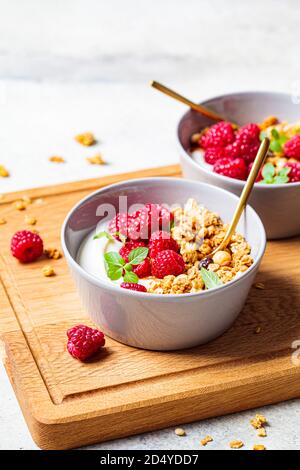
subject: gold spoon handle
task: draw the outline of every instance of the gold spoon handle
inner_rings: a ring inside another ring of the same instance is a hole
[[[151,86],[165,94],[187,105],[194,110],[202,114],[207,117],[217,121],[222,121],[226,120],[224,117],[218,114],[199,104],[197,104],[167,87],[158,82],[154,81],[151,81]]]
[[[268,138],[265,138],[262,142],[259,148],[251,170],[245,185],[242,192],[237,206],[235,211],[230,225],[221,244],[212,252],[212,256],[218,251],[226,248],[235,230],[241,216],[246,206],[249,197],[259,172],[264,162],[269,148],[270,142]]]

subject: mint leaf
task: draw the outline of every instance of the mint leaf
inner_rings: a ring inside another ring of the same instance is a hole
[[[124,267],[125,271],[132,271],[132,265],[130,263],[126,263]]]
[[[124,282],[134,283],[138,283],[139,279],[137,275],[135,273],[131,272],[129,272],[127,271],[124,276]]]
[[[272,140],[270,144],[270,150],[275,153],[281,153],[282,151],[282,146],[279,140]]]
[[[271,130],[271,134],[273,138],[274,136],[274,139],[279,139],[280,136],[278,131],[274,128]]]
[[[111,280],[117,280],[121,278],[123,273],[123,268],[112,265],[106,265],[106,272],[108,276]]]
[[[287,167],[283,167],[279,172],[278,175],[275,176],[274,181],[275,184],[284,184],[289,182],[289,180],[288,173],[289,173],[291,168]]]
[[[105,237],[109,240],[114,240],[113,236],[109,233],[105,231],[101,231],[103,232],[100,232],[94,235],[93,239],[96,240],[94,239],[99,239]]]
[[[207,289],[209,289],[221,286],[223,283],[219,277],[218,278],[217,274],[202,267],[200,273],[201,271],[201,275],[206,288]]]
[[[117,266],[124,266],[125,262],[123,258],[121,257],[119,253],[115,252],[108,252],[104,254],[104,258],[107,264],[109,264]]]
[[[130,251],[129,255],[128,256],[128,261],[130,264],[137,265],[141,263],[146,257],[147,257],[149,249],[145,247],[139,247]]]
[[[260,141],[263,141],[268,135],[266,131],[261,131],[260,134],[259,139],[260,137]]]
[[[288,141],[288,137],[284,135],[281,135],[278,140],[280,143],[282,145]]]
[[[125,262],[123,258],[116,252],[108,252],[104,254],[106,272],[108,276],[111,280],[117,280],[121,277],[123,273],[123,269]]]
[[[289,179],[290,178],[286,175],[276,175],[274,179],[273,184],[283,184],[288,183]]]
[[[273,179],[273,178],[275,174],[275,167],[270,163],[268,163],[264,165],[262,171],[262,175],[264,180],[269,180]]]
[[[287,176],[289,173],[291,169],[290,167],[283,167],[279,172],[279,176]]]

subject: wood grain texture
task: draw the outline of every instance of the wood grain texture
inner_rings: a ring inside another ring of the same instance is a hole
[[[37,444],[44,449],[62,449],[69,448],[237,411],[300,396],[300,367],[292,363],[292,342],[300,339],[300,238],[269,242],[257,281],[265,283],[265,290],[252,289],[245,308],[234,325],[226,334],[207,345],[179,352],[154,352],[135,349],[118,343],[108,338],[106,348],[90,362],[83,364],[73,359],[66,351],[66,330],[77,323],[91,324],[81,307],[64,259],[55,261],[43,259],[29,265],[21,265],[9,253],[9,239],[16,230],[26,228],[24,221],[25,213],[37,217],[36,229],[41,233],[47,247],[59,247],[60,226],[66,214],[73,205],[90,192],[98,188],[123,179],[147,176],[180,176],[179,166],[174,166],[32,190],[7,195],[0,205],[0,216],[6,218],[8,224],[0,226],[0,329],[6,367],[31,433]],[[42,205],[32,204],[23,212],[18,212],[11,203],[23,195],[44,199]],[[54,266],[57,275],[51,278],[44,278],[40,270],[46,263]],[[256,326],[261,326],[261,334],[254,334]]]

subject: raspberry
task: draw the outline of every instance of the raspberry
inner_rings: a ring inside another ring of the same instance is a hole
[[[125,282],[121,283],[120,287],[126,289],[142,292],[147,292],[147,290],[144,285],[133,283],[128,283]]]
[[[137,240],[139,237],[139,222],[135,215],[130,215],[126,213],[118,213],[109,223],[108,229],[110,233],[114,234],[118,232],[128,238],[132,240]],[[116,239],[121,240],[116,234],[115,237]]]
[[[258,125],[254,123],[249,123],[238,130],[236,135],[236,139],[248,144],[255,143],[253,142],[259,143],[260,131],[260,129]]]
[[[284,152],[287,157],[298,159],[300,160],[300,134],[299,134],[295,136],[287,142],[285,143],[284,148]]]
[[[202,147],[205,149],[212,147],[224,147],[233,142],[235,138],[234,130],[232,124],[228,122],[222,121],[214,125],[209,128],[202,137],[200,142]]]
[[[133,219],[126,213],[119,213],[109,222],[108,229],[110,233],[114,234],[118,232],[127,237],[128,226]]]
[[[253,162],[256,156],[260,143],[258,142],[254,142],[250,143],[244,142],[241,140],[237,139],[233,144],[228,145],[225,149],[224,153],[226,158],[230,158],[232,159],[239,158],[243,158],[247,164]]]
[[[285,167],[289,167],[290,169],[289,173],[288,174],[289,179],[289,183],[300,182],[300,162],[289,162],[285,164]]]
[[[130,241],[132,242],[127,242],[123,245],[119,251],[119,253],[126,262],[128,262],[128,256],[130,252],[131,251],[136,248],[145,246],[145,243],[141,241]]]
[[[139,265],[134,265],[132,266],[132,270],[139,278],[143,278],[151,275],[151,263],[150,258],[146,257]]]
[[[255,124],[251,123],[241,128],[240,128],[236,135],[236,140],[225,148],[224,156],[232,158],[243,158],[247,165],[255,159],[260,143],[259,137],[260,133],[260,128]]]
[[[236,179],[245,180],[247,173],[246,165],[244,160],[240,158],[233,159],[227,158],[222,158],[217,161],[214,165],[213,170],[217,173],[229,177]]]
[[[157,254],[158,253],[164,250],[172,250],[176,252],[177,252],[179,251],[179,247],[176,241],[172,238],[168,232],[162,231],[157,231],[152,234],[149,243],[149,254],[151,258],[155,258]]]
[[[159,217],[159,222],[160,228],[166,230],[170,229],[170,224],[173,222],[174,218],[174,214],[171,212],[165,207],[161,207]]]
[[[39,235],[30,231],[24,230],[15,233],[11,240],[11,252],[13,256],[23,263],[31,262],[35,260],[40,257],[43,253],[43,241]]]
[[[185,264],[183,258],[179,254],[172,250],[165,250],[158,253],[152,262],[152,275],[158,278],[163,278],[168,275],[172,275],[177,276],[183,273],[185,269]]]
[[[204,159],[206,163],[211,164],[213,165],[217,160],[224,157],[225,155],[224,148],[220,147],[212,147],[205,150]]]
[[[140,226],[140,238],[144,239],[148,239],[153,231],[156,231],[161,228],[169,229],[171,222],[174,218],[173,214],[166,208],[158,204],[147,203],[144,207],[140,212],[139,216]]]
[[[263,166],[260,170],[256,179],[256,182],[262,181],[263,179],[262,172]],[[249,175],[253,165],[253,162],[252,162],[248,165],[247,170],[248,175]]]
[[[100,331],[81,324],[71,328],[67,332],[68,341],[67,346],[68,352],[75,358],[83,361],[93,355],[97,352],[104,346],[105,342],[104,334]]]

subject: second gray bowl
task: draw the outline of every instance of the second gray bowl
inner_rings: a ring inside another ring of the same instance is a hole
[[[255,184],[250,197],[249,204],[256,210],[264,225],[268,239],[275,239],[289,237],[300,234],[300,182],[277,185]],[[283,93],[267,92],[245,92],[243,93],[234,93],[216,97],[201,103],[221,114],[227,118],[243,125],[252,122],[260,122],[269,115],[273,115],[282,120],[293,122],[300,120],[300,106],[293,103],[291,96]],[[184,177],[197,180],[223,188],[237,195],[241,194],[245,182],[220,175],[201,166],[192,159],[188,152],[190,144],[190,138],[192,134],[209,125],[216,123],[193,111],[188,111],[181,119],[177,129],[180,151],[180,159]]]

